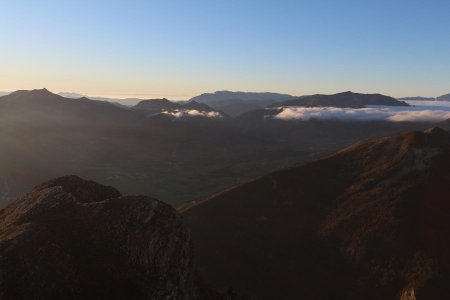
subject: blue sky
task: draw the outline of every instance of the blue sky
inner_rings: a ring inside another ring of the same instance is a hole
[[[269,91],[295,94],[330,93],[349,90],[361,92],[378,92],[396,96],[426,95],[435,96],[450,92],[450,1],[422,0],[358,1],[354,0],[276,1],[231,0],[223,1],[186,0],[144,1],[66,1],[0,0],[0,90],[28,89],[46,87],[53,91],[71,91],[92,95],[154,97],[164,96],[176,99],[185,99],[200,93],[218,90]]]

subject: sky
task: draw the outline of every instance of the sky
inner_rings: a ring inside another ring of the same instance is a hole
[[[76,92],[93,96],[186,99],[199,94],[218,90],[282,92],[297,95],[351,91],[368,93],[377,92],[397,97],[406,96],[438,96],[450,92],[450,0],[338,0],[291,1],[275,0],[222,0],[100,1],[0,0],[0,91],[41,88],[45,87],[54,92]]]

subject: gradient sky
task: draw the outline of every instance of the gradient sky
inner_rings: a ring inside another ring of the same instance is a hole
[[[200,93],[218,90],[269,91],[295,94],[330,93],[350,90],[360,92],[378,92],[396,96],[437,96],[450,92],[450,0],[422,0],[336,0],[292,1],[234,0],[88,1],[80,0],[66,1],[0,0],[0,90],[5,91],[46,87],[54,92],[65,91],[84,93],[94,96],[137,97],[145,98],[165,96],[174,99],[185,99]]]

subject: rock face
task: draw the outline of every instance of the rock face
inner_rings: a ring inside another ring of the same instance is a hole
[[[183,213],[191,226],[198,268],[216,285],[230,285],[266,299],[450,299],[450,195],[450,132],[439,128],[432,128],[423,132],[409,132],[390,137],[365,140],[324,159],[289,169],[275,172],[219,194],[184,209]]]
[[[66,176],[45,183],[12,203],[0,212],[0,299],[193,299],[198,299],[209,292],[198,286],[193,265],[190,236],[177,213],[172,207],[157,200],[142,196],[124,197],[114,188],[105,186],[73,176]]]

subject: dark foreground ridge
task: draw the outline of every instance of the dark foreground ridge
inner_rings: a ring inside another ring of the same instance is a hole
[[[391,137],[368,139],[343,150],[330,157],[289,169],[275,172],[222,193],[184,210],[184,214],[191,227],[197,262],[202,274],[217,285],[230,285],[265,299],[392,299],[410,300],[450,299],[450,163],[450,132],[436,127],[422,132],[408,132]]]
[[[12,203],[0,212],[0,299],[4,300],[15,299],[191,299],[226,299],[200,283],[195,274],[192,256],[190,236],[177,213],[172,207],[157,200],[142,196],[124,197],[114,188],[105,186],[73,176],[66,176],[45,183]]]

